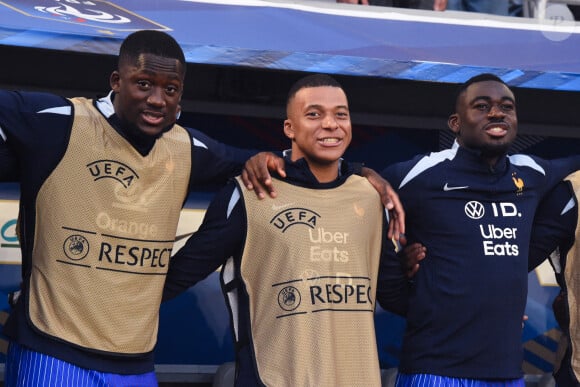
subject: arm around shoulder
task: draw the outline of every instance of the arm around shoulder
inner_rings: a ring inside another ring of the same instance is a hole
[[[258,152],[257,150],[245,149],[232,146],[213,139],[200,131],[190,128],[186,128],[191,136],[192,144],[192,164],[191,181],[192,185],[222,185],[226,183],[228,179],[241,173],[243,167],[246,161]]]
[[[397,250],[398,243],[394,240],[387,240],[383,245],[381,256],[377,286],[377,301],[382,308],[398,315],[405,316],[408,310],[409,294],[411,289],[412,283],[408,275],[409,271]]]

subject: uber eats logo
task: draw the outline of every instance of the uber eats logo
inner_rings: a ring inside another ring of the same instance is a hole
[[[478,201],[469,201],[464,208],[465,213],[470,219],[479,220],[484,219],[490,223],[479,224],[479,232],[482,238],[482,245],[485,256],[515,256],[519,255],[519,247],[517,243],[518,232],[516,221],[513,222],[514,227],[505,227],[506,218],[517,218],[522,216],[515,204],[510,202],[491,202],[487,212],[485,205]],[[501,222],[501,227],[494,223]]]

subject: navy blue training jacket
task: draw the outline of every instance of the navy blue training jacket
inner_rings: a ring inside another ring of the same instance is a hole
[[[532,225],[537,206],[544,195],[568,174],[580,167],[580,156],[548,161],[533,156],[517,155],[503,156],[493,169],[481,159],[477,151],[459,147],[456,142],[453,148],[389,166],[382,174],[398,192],[406,211],[408,243],[419,241],[427,247],[427,255],[414,279],[410,292],[406,327],[401,354],[400,371],[407,373],[425,373],[460,378],[489,379],[513,379],[522,377],[523,348],[521,343],[522,323],[527,295],[528,255]]]

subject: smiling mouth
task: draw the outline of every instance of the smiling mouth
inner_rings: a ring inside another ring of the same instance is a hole
[[[489,124],[485,129],[486,133],[491,136],[497,137],[501,137],[507,134],[508,130],[508,127],[504,124]]]
[[[161,113],[152,112],[148,111],[146,111],[141,114],[144,120],[144,121],[151,125],[158,125],[162,123],[164,119],[165,116]]]
[[[317,140],[323,144],[328,145],[332,145],[340,143],[342,140],[338,138],[323,138],[321,139]]]

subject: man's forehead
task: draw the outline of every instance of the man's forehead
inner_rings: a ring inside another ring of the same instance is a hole
[[[347,104],[347,100],[346,96],[344,92],[341,88],[329,86],[317,86],[313,87],[306,87],[297,91],[294,98],[302,103],[310,104],[320,102],[340,102],[340,104],[345,105]]]
[[[165,57],[152,54],[148,54],[141,54],[131,62],[127,63],[126,65],[135,71],[156,72],[161,72],[174,73],[182,75],[184,74],[184,69],[181,63],[178,59]]]
[[[488,81],[483,81],[474,83],[468,86],[466,93],[470,95],[476,95],[501,94],[513,99],[514,94],[513,93],[508,86],[500,82],[490,80]]]
[[[515,97],[510,88],[501,82],[493,81],[483,81],[474,83],[468,86],[460,95],[456,103],[463,104],[461,103],[470,104],[479,99],[494,100],[507,100],[515,102]]]

